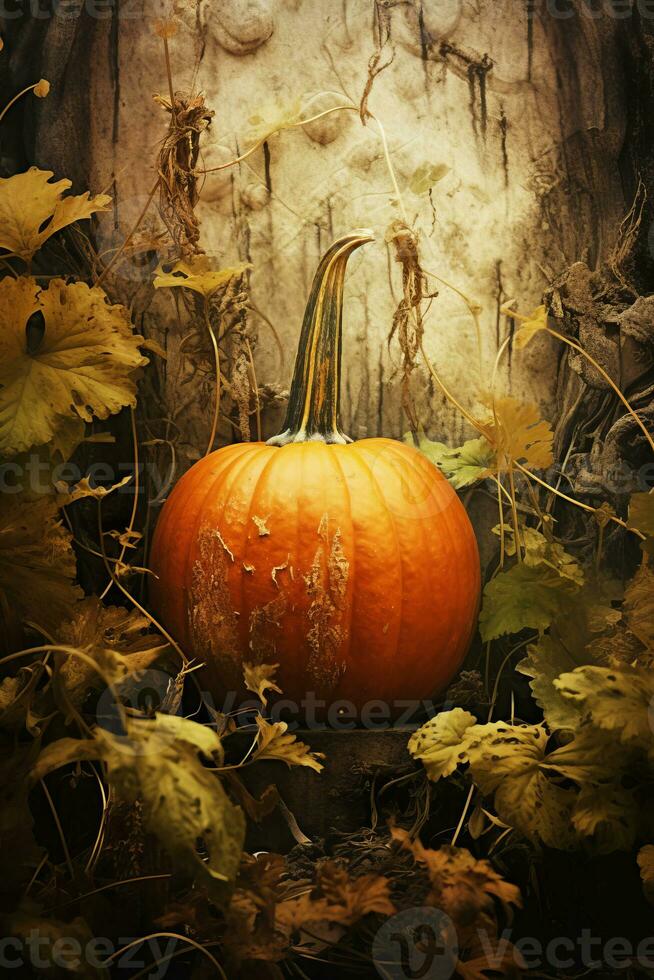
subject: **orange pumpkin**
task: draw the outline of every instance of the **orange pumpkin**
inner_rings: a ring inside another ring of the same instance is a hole
[[[217,450],[194,465],[178,482],[159,517],[151,554],[153,607],[187,652],[205,664],[200,681],[219,699],[229,690],[243,692],[242,662],[280,664],[277,677],[285,696],[300,704],[309,694],[330,704],[344,698],[360,709],[367,701],[380,700],[392,705],[407,699],[424,699],[443,689],[460,667],[475,627],[480,585],[479,559],[474,533],[462,504],[441,472],[416,450],[394,440],[374,438],[353,442],[340,431],[339,410],[342,292],[347,259],[354,249],[373,238],[368,232],[356,232],[335,242],[319,264],[305,314],[283,433],[265,443],[236,444]]]

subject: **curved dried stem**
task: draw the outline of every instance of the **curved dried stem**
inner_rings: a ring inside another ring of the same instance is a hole
[[[545,328],[546,332],[558,339],[585,357],[589,362],[608,384],[620,400],[629,414],[643,432],[653,452],[654,452],[654,439],[647,428],[620,389],[610,376],[591,354],[588,353],[582,346],[566,336],[547,326]]]
[[[102,512],[101,501],[98,500],[98,526],[100,546],[104,563],[113,583],[135,608],[145,616],[148,620],[165,638],[178,654],[184,666],[188,666],[189,661],[178,643],[158,620],[124,587],[115,574],[108,559],[104,545],[104,533],[102,525]]]
[[[209,334],[213,350],[216,376],[216,381],[214,399],[214,409],[212,421],[212,426],[207,446],[204,455],[205,457],[211,453],[216,436],[220,414],[220,406],[222,389],[221,386],[221,372],[219,346],[215,333],[210,320],[209,307],[209,298],[203,297],[203,312],[205,324]]]
[[[188,936],[172,932],[155,932],[131,941],[131,942],[110,954],[102,965],[106,966],[132,948],[137,947],[155,938],[167,938],[176,939],[186,943],[201,952],[212,964],[216,969],[218,973],[223,980],[227,980],[227,977],[221,965],[207,949],[195,940]]]

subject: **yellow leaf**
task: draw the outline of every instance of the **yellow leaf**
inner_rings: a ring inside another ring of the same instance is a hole
[[[517,462],[539,469],[547,469],[553,462],[552,446],[553,433],[549,422],[542,420],[537,406],[527,403],[523,403],[512,397],[497,398],[493,403],[492,395],[487,395],[481,400],[493,411],[492,415],[480,424],[482,433],[495,449],[498,465],[501,470],[508,470]]]
[[[116,529],[106,532],[112,538],[123,548],[135,549],[143,537],[142,533],[133,529],[128,528],[121,532]]]
[[[351,878],[348,871],[333,861],[328,861],[320,865],[317,876],[318,888],[332,908],[332,921],[338,921],[349,925],[353,924],[365,915],[371,913],[387,916],[393,915],[396,910],[391,900],[389,879],[381,875],[367,874]],[[338,919],[333,918],[339,908]]]
[[[280,664],[263,664],[255,665],[244,662],[243,667],[244,679],[246,688],[256,694],[259,698],[264,706],[268,703],[265,694],[266,690],[274,691],[278,693],[283,693],[272,678]]]
[[[419,839],[413,839],[408,831],[394,826],[391,830],[392,839],[404,849],[412,853],[415,861],[425,866],[432,888],[428,900],[429,904],[441,909],[452,918],[456,926],[464,929],[474,924],[474,920],[480,915],[491,913],[494,907],[493,900],[498,899],[506,909],[511,905],[521,905],[520,891],[516,886],[504,880],[487,860],[478,860],[465,848],[442,846],[437,850],[424,847]]]
[[[110,305],[104,292],[81,283],[68,285],[61,279],[52,280],[47,290],[40,291],[34,279],[5,277],[0,283],[0,317],[4,328],[0,336],[0,452],[10,455],[50,441],[56,434],[61,421],[76,417],[89,422],[94,416],[103,419],[136,402],[136,369],[148,363],[138,350],[142,338],[133,334],[127,309],[119,305]],[[34,312],[42,312],[45,327],[44,332],[32,350],[26,340],[26,322]]]
[[[494,469],[494,451],[485,438],[481,438],[467,441],[461,447],[451,448],[442,443],[428,440],[421,428],[418,433],[418,449],[440,469],[457,491],[492,474]],[[403,440],[406,444],[412,446],[414,442],[412,433],[406,433]]]
[[[474,739],[473,729],[476,724],[476,717],[459,707],[446,711],[441,711],[427,722],[410,737],[408,749],[413,758],[422,761],[429,779],[436,781],[453,773],[459,764],[467,761],[467,747]]]
[[[285,722],[278,722],[270,723],[260,716],[256,717],[258,729],[257,746],[253,757],[257,759],[275,759],[285,762],[288,766],[299,765],[310,767],[319,773],[324,767],[319,760],[324,758],[324,754],[312,752],[309,746],[297,740],[295,735],[286,732],[288,727]]]
[[[157,268],[153,284],[155,288],[161,288],[184,287],[192,290],[209,299],[215,292],[236,276],[240,276],[251,267],[248,263],[243,263],[237,266],[214,270],[210,268],[207,256],[199,255],[186,260],[178,260],[169,271],[165,271],[161,265]]]
[[[614,733],[616,739],[628,744],[637,743],[650,751],[652,739],[651,707],[654,696],[654,676],[649,668],[623,666],[615,670],[605,667],[586,665],[564,674],[554,681],[554,686],[566,697],[579,704],[597,727]]]
[[[130,474],[117,483],[110,487],[91,487],[89,477],[82,478],[75,486],[69,488],[66,484],[60,481],[54,485],[59,497],[58,502],[60,506],[66,506],[78,500],[87,498],[102,499],[112,492],[128,484],[133,478]]]
[[[539,638],[538,643],[528,646],[528,655],[515,666],[517,671],[530,677],[530,685],[534,699],[543,710],[545,719],[552,732],[562,729],[573,730],[581,723],[582,715],[579,706],[567,699],[555,688],[554,683],[559,676],[585,663],[595,663],[593,645],[586,646],[582,644],[567,646],[554,632]]]
[[[0,180],[0,246],[28,262],[51,235],[76,221],[88,218],[94,213],[107,210],[112,199],[103,194],[90,198],[88,192],[78,196],[61,196],[72,186],[71,181],[64,179],[51,183],[53,173],[32,167],[28,171]],[[47,95],[47,82],[43,80],[38,84],[40,97]]]
[[[522,349],[527,346],[536,334],[547,328],[547,313],[545,305],[541,305],[534,310],[529,316],[524,318],[521,326],[514,335],[513,342],[516,349]]]
[[[625,621],[630,631],[649,649],[654,650],[654,572],[650,566],[643,564],[639,568],[625,591],[623,611]]]
[[[495,810],[503,821],[528,837],[541,840],[549,846],[565,849],[575,846],[575,835],[570,824],[570,815],[575,796],[574,791],[560,787],[543,772],[549,735],[543,726],[529,725],[512,725],[500,722],[476,726],[477,743],[469,748],[470,770],[474,781],[484,795],[493,794]]]
[[[69,713],[70,703],[79,708],[91,690],[105,688],[107,679],[115,683],[122,681],[130,674],[147,669],[169,649],[167,642],[158,634],[151,632],[151,622],[135,609],[128,610],[119,606],[105,606],[97,596],[89,596],[75,606],[72,618],[57,629],[56,637],[60,642],[83,651],[100,668],[96,671],[87,660],[63,653],[54,655],[57,666],[57,681],[64,686],[66,696],[61,703],[62,712]]]
[[[58,424],[52,440],[48,447],[50,451],[50,456],[58,462],[67,462],[81,443],[87,441],[98,441],[98,436],[85,440],[85,422],[78,417],[64,419],[62,418]]]
[[[202,764],[198,757],[198,750],[206,755],[221,750],[216,735],[188,719],[170,717],[162,723],[129,719],[126,735],[115,735],[103,728],[97,728],[93,739],[59,739],[50,743],[40,754],[30,773],[32,784],[48,773],[74,761],[100,758],[105,762],[108,781],[115,797],[128,803],[140,802],[144,827],[157,838],[171,859],[173,867],[193,877],[199,887],[206,886],[210,899],[220,906],[225,902],[225,883],[237,877],[245,835],[245,819],[242,810],[230,801],[219,778]]]
[[[55,500],[50,497],[27,502],[21,495],[0,494],[0,591],[4,593],[10,607],[15,610],[21,620],[32,622],[51,633],[55,633],[60,623],[72,616],[82,592],[74,583],[76,572],[76,561],[71,545],[71,535],[62,523]]]

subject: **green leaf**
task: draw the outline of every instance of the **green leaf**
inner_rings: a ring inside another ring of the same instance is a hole
[[[567,553],[561,544],[554,540],[550,540],[540,532],[530,527],[520,526],[519,531],[520,539],[524,554],[523,560],[525,564],[531,566],[546,565],[562,577],[571,579],[575,584],[580,586],[584,584],[584,575],[583,570],[574,557]],[[515,555],[515,548],[514,531],[512,527],[505,527],[505,553],[509,556]],[[500,525],[496,525],[492,530],[498,536],[501,532]]]
[[[138,732],[140,738],[146,742],[153,737],[160,742],[170,741],[171,742],[180,741],[195,749],[215,764],[222,765],[224,761],[224,754],[221,739],[216,730],[206,725],[200,724],[178,715],[158,713],[152,719],[136,720],[131,723],[134,727],[133,731]]]
[[[270,102],[259,109],[248,118],[251,129],[248,135],[248,139],[253,142],[258,142],[278,132],[296,126],[302,118],[311,118],[302,114],[302,105],[300,99],[294,99],[288,103]]]
[[[582,716],[580,705],[567,698],[554,686],[554,682],[560,675],[585,665],[610,666],[614,649],[615,628],[622,620],[622,612],[611,605],[612,599],[620,597],[613,581],[592,579],[574,596],[574,615],[567,615],[557,618],[551,626],[549,633],[528,647],[527,656],[516,665],[516,670],[532,678],[530,685],[534,698],[542,709],[550,730],[574,730],[579,726]]]
[[[580,665],[571,652],[557,639],[550,635],[540,636],[538,643],[528,646],[528,655],[515,666],[517,671],[531,678],[530,687],[535,700],[543,711],[545,719],[551,731],[563,729],[575,730],[582,718],[579,706],[562,695],[554,685],[554,681],[562,674],[574,669]],[[593,662],[583,656],[581,663]]]
[[[493,471],[494,450],[484,437],[467,441],[461,447],[452,449],[442,443],[429,441],[420,431],[418,448],[426,457],[440,469],[456,489],[461,489],[477,481],[488,477]],[[411,433],[404,436],[404,442],[410,445],[414,445]]]
[[[433,185],[442,179],[450,172],[450,168],[444,164],[432,164],[425,162],[416,168],[409,181],[409,188],[414,194],[419,195],[426,193]]]
[[[505,634],[517,633],[526,628],[543,631],[569,606],[577,586],[568,578],[563,577],[546,565],[540,564],[532,566],[522,563],[514,566],[506,572],[501,572],[488,582],[484,588],[483,601],[479,624],[482,641],[487,642]]]
[[[476,725],[476,718],[470,713],[460,708],[455,708],[448,711],[442,711],[427,722],[410,737],[408,749],[413,758],[422,762],[430,780],[435,781],[454,772],[458,765],[468,761],[467,749],[475,737],[473,732]]]

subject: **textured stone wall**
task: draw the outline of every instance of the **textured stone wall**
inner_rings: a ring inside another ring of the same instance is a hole
[[[308,113],[344,100],[359,103],[366,81],[368,62],[383,40],[379,63],[392,62],[375,79],[368,105],[383,124],[408,215],[420,232],[425,268],[463,291],[480,306],[481,352],[466,305],[455,291],[441,285],[426,320],[426,347],[448,384],[468,406],[488,384],[499,341],[510,327],[498,307],[513,296],[525,312],[538,303],[549,281],[570,263],[582,258],[593,268],[610,249],[626,206],[619,164],[625,138],[625,100],[617,34],[621,24],[609,16],[556,19],[543,3],[514,0],[379,0],[207,0],[179,0],[179,32],[170,42],[175,89],[201,89],[216,114],[204,142],[203,164],[214,167],[248,148],[257,117],[269,120],[299,108]],[[400,408],[397,344],[385,345],[401,286],[400,271],[383,239],[398,210],[379,134],[372,119],[364,127],[355,113],[338,113],[302,130],[282,131],[239,167],[206,176],[199,208],[204,246],[218,264],[252,261],[252,302],[260,325],[256,357],[259,383],[290,379],[294,349],[310,280],[319,255],[334,236],[358,226],[372,227],[378,240],[354,258],[346,290],[344,390],[344,424],[352,436],[399,435],[408,428]],[[115,180],[116,206],[100,237],[107,247],[120,239],[143,205],[154,178],[153,164],[166,124],[165,114],[152,102],[152,92],[168,92],[162,45],[153,28],[164,8],[141,0],[122,0],[112,18],[50,23],[43,28],[43,73],[53,81],[53,94],[40,108],[38,162],[101,191]],[[188,405],[178,420],[188,461],[203,448],[209,423],[206,399],[195,399],[179,347],[184,328],[176,319],[172,302],[127,277],[122,286],[151,333],[164,332],[169,351],[165,398]],[[510,350],[497,380],[501,389],[537,401],[552,418],[559,352],[548,340],[536,340],[525,353]],[[454,444],[467,434],[460,418],[419,373],[413,384],[427,432]],[[439,165],[443,175],[430,192],[413,193],[412,178],[423,164]],[[284,362],[264,317],[274,325],[284,348]]]

